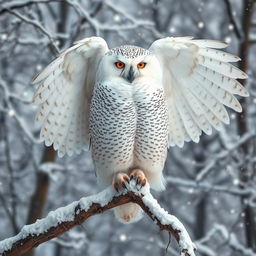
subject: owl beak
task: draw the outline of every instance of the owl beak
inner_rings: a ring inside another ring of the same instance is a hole
[[[127,75],[126,79],[131,83],[134,81],[135,77],[135,73],[133,67],[131,66]]]

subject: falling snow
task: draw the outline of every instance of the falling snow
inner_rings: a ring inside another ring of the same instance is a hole
[[[204,26],[204,22],[200,21],[200,23],[199,21],[197,25],[199,26],[197,27],[201,29],[204,28],[205,24]]]
[[[120,15],[115,15],[114,14],[113,19],[115,22],[120,22],[121,20],[121,19]]]
[[[127,240],[127,236],[125,234],[121,234],[119,238],[121,242],[122,241],[123,242]]]
[[[15,110],[11,109],[8,111],[8,115],[11,117],[15,115]]]
[[[228,37],[225,37],[224,41],[229,44],[230,44],[232,40],[231,37],[227,36]]]
[[[8,37],[7,34],[1,34],[0,38],[1,36],[1,40],[5,41],[3,40],[7,40]]]
[[[233,24],[229,24],[228,27],[228,29],[232,31],[234,29],[234,25]]]
[[[96,173],[89,151],[70,158],[56,159],[55,163],[42,163],[42,159],[49,155],[54,158],[51,150],[46,150],[39,140],[39,126],[34,124],[34,118],[39,106],[29,104],[37,87],[31,84],[32,78],[75,41],[87,37],[99,35],[105,38],[111,48],[125,44],[132,44],[147,48],[157,38],[169,36],[192,36],[197,39],[201,38],[219,40],[229,43],[226,49],[215,49],[240,56],[241,44],[244,40],[242,0],[229,0],[234,21],[230,18],[224,1],[219,0],[217,5],[214,1],[198,0],[185,1],[168,1],[145,0],[122,1],[108,0],[104,1],[74,0],[51,3],[29,4],[30,0],[17,0],[15,1],[1,1],[0,30],[0,219],[0,240],[10,237],[15,232],[15,225],[21,228],[28,216],[33,194],[44,182],[36,183],[42,172],[50,182],[49,189],[44,195],[46,198],[45,215],[55,209],[76,201],[81,197],[96,194],[102,189],[96,182]],[[213,129],[212,135],[206,136],[203,132],[199,143],[187,142],[183,148],[170,147],[164,172],[166,190],[159,192],[152,192],[165,209],[180,219],[198,247],[197,255],[216,256],[256,256],[247,245],[246,236],[248,217],[245,213],[244,208],[255,206],[256,185],[255,176],[250,177],[248,184],[243,182],[241,175],[246,166],[253,167],[255,163],[255,108],[256,101],[255,84],[255,45],[252,43],[247,61],[249,78],[244,82],[250,94],[246,102],[246,115],[242,113],[237,114],[227,107],[230,118],[230,124],[224,126],[224,132],[219,133]],[[59,248],[62,256],[73,255],[144,255],[178,255],[178,251],[173,240],[167,251],[168,235],[158,231],[151,219],[146,216],[139,222],[129,225],[124,225],[117,222],[111,211],[93,217],[82,225],[56,239],[38,248],[38,255],[56,255],[55,248]],[[60,218],[73,218],[67,212],[61,211],[57,214],[49,213],[52,223]],[[242,117],[245,122],[248,133],[242,134],[240,125]],[[38,220],[35,231],[48,227]],[[249,141],[251,146],[246,157],[242,151]],[[254,41],[256,36],[253,26],[248,36]],[[198,238],[198,222],[204,232]],[[235,24],[243,38],[237,39]],[[56,85],[60,90],[58,95],[63,94],[62,83]],[[23,234],[33,230],[27,227],[23,229]],[[88,207],[88,201],[82,200],[83,207]],[[241,66],[243,60],[233,64],[237,67]],[[166,222],[171,221],[164,212]],[[221,72],[230,72],[222,67]],[[191,90],[191,85],[187,83],[187,89]],[[212,104],[210,99],[204,104]],[[201,122],[199,109],[198,122]],[[21,5],[12,9],[13,5]]]
[[[175,27],[170,27],[169,31],[171,32],[169,33],[175,33],[176,31]]]

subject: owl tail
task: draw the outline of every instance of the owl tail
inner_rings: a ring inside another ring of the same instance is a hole
[[[132,203],[126,203],[128,204],[121,205],[114,208],[114,212],[117,219],[121,222],[126,224],[135,222],[139,221],[142,217],[142,210],[138,204]]]

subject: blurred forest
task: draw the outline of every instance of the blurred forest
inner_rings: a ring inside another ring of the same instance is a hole
[[[250,98],[242,99],[243,111],[240,115],[230,111],[232,123],[220,133],[215,133],[211,136],[202,136],[199,144],[187,143],[183,149],[170,147],[164,173],[167,181],[167,186],[164,192],[154,194],[163,207],[182,221],[198,248],[197,256],[256,256],[256,177],[255,173],[256,155],[256,83],[254,79],[256,75],[255,63],[256,53],[256,14],[254,0],[123,0],[0,0],[0,240],[14,235],[24,226],[44,216],[50,211],[98,191],[93,164],[89,152],[85,152],[78,156],[58,158],[51,148],[46,148],[38,141],[39,127],[34,126],[34,118],[37,107],[30,104],[35,88],[31,83],[32,78],[64,49],[69,48],[75,40],[95,35],[103,36],[111,48],[123,44],[133,44],[147,48],[156,39],[168,36],[193,36],[197,38],[218,39],[230,43],[227,51],[243,58],[237,65],[249,75],[249,79],[242,81],[250,93]],[[175,240],[171,239],[171,245],[166,249],[169,240],[168,233],[161,232],[146,215],[139,223],[127,225],[119,224],[110,211],[93,217],[80,226],[26,254],[26,256],[105,255],[179,255]]]

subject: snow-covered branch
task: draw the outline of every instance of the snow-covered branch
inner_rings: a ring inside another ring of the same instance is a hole
[[[255,133],[250,132],[245,134],[240,138],[240,139],[226,150],[224,150],[213,156],[211,158],[205,167],[197,174],[196,181],[199,182],[204,179],[204,178],[213,168],[219,160],[223,159],[244,144],[248,142],[247,141],[254,137],[255,137]]]
[[[60,52],[59,48],[58,47],[55,43],[53,37],[49,31],[48,31],[36,20],[31,19],[27,17],[16,11],[13,11],[9,10],[10,13],[17,17],[21,20],[28,24],[32,25],[33,26],[43,33],[43,34],[47,36],[54,50],[55,54],[59,54]]]
[[[139,189],[136,187],[135,183],[131,182],[127,190],[118,193],[111,187],[110,187],[95,195],[83,198],[64,207],[58,209],[49,213],[47,217],[37,221],[33,224],[24,226],[20,232],[20,233],[13,237],[4,240],[0,242],[0,255],[7,256],[12,256],[19,255],[38,245],[62,234],[75,226],[83,223],[88,218],[93,215],[98,214],[115,207],[129,202],[133,202],[139,204],[146,214],[159,226],[161,230],[165,230],[171,233],[175,238],[179,244],[182,256],[194,256],[195,246],[192,242],[184,226],[177,218],[161,208],[156,199],[154,199],[149,190],[149,186]]]

